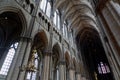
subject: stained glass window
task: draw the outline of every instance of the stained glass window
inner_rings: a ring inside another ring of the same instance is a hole
[[[102,74],[102,71],[100,65],[98,63],[98,70],[99,74]]]
[[[102,62],[101,61],[99,65],[98,63],[98,70],[99,74],[105,74],[110,73],[110,70],[107,64]]]
[[[105,64],[105,66],[107,73],[110,73],[110,70],[107,64]]]
[[[100,62],[100,64],[102,71],[103,74],[106,74],[106,70],[104,65],[103,62]]]
[[[9,51],[8,49],[8,53],[3,64],[1,69],[0,72],[1,75],[7,75],[8,72],[11,64],[14,56],[17,48],[18,46],[18,42],[16,42],[16,43],[11,45]]]
[[[57,80],[59,80],[59,70],[57,68]]]

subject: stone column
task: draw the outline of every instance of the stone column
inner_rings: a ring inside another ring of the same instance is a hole
[[[110,17],[112,21],[110,22],[111,21],[108,19],[105,20],[107,21],[112,33],[113,33],[114,36],[117,43],[116,45],[115,42],[116,41],[109,42],[109,40],[106,44],[110,54],[112,65],[109,66],[114,66],[112,71],[114,75],[114,78],[117,80],[119,80],[120,78],[120,73],[119,75],[120,71],[119,65],[120,57],[119,59],[120,53],[120,35],[119,37],[120,31],[120,12],[119,8],[120,10],[120,6],[117,2],[111,1],[109,1],[107,5],[106,5],[109,11],[110,12],[108,13],[112,15]],[[115,23],[111,23],[113,20],[114,22]]]
[[[50,78],[48,79],[53,80],[53,61],[51,56],[50,65]]]
[[[50,76],[50,64],[51,56],[51,52],[45,52],[47,53],[43,53],[45,54],[44,58],[43,69],[42,80],[49,80]]]
[[[112,43],[114,40],[114,43],[115,49],[113,49],[117,51],[113,51],[118,54],[120,53],[120,46],[119,48],[120,44],[120,35],[119,37],[120,31],[119,32],[120,28],[119,25],[120,27],[120,22],[119,24],[120,20],[120,15],[119,17],[120,11],[119,12],[120,6],[116,3],[112,1],[108,1],[106,4],[106,6],[102,9],[101,13],[103,17],[103,18],[106,22],[107,26],[104,28],[106,32],[109,37],[110,39],[111,37]]]
[[[15,56],[12,63],[7,77],[6,76],[6,80],[24,80],[23,77],[24,79],[25,71],[21,72],[20,67],[27,64],[28,58],[30,53],[31,45],[31,39],[30,38],[22,37],[22,38],[19,43],[17,50],[15,54]]]
[[[22,71],[21,72],[21,68],[24,66],[27,66],[28,62],[29,56],[31,53],[30,54],[31,48],[31,43],[32,42],[28,43],[24,56],[22,63],[21,67],[20,65],[20,70],[18,80],[24,80],[25,77],[26,79],[26,70]]]
[[[66,65],[65,61],[60,61],[59,64],[59,80],[67,80],[65,79],[66,77],[66,73],[65,75],[66,67],[65,69]]]
[[[75,80],[75,70],[72,68],[70,68],[69,71],[69,79],[71,80]]]
[[[106,39],[106,46],[108,47],[106,47],[108,50],[108,58],[111,65],[110,65],[112,69],[113,74],[115,79],[118,80],[120,79],[119,75],[120,71],[119,65],[120,57],[119,59],[120,53],[120,35],[119,37],[120,31],[120,22],[119,24],[120,20],[120,10],[119,12],[120,6],[118,5],[119,4],[111,0],[109,1],[108,2],[101,12],[101,14],[103,17],[103,18],[106,22],[108,26],[103,27],[103,29],[104,29],[108,39]]]
[[[76,72],[76,80],[82,80],[81,77],[81,76],[80,72]]]
[[[56,68],[53,70],[53,76],[52,80],[59,80],[59,71],[58,70],[60,69]]]
[[[116,18],[117,16],[120,21],[119,17],[120,15],[119,16],[120,12],[120,9],[119,11],[120,7],[120,6],[118,2],[115,2],[111,0],[112,1],[109,1],[110,4],[115,12],[114,12],[116,16]]]
[[[84,77],[82,77],[82,80],[86,80],[86,78]]]

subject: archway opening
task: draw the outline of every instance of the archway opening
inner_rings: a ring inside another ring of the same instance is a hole
[[[84,64],[87,69],[88,72],[90,76],[91,80],[114,80],[113,77],[111,69],[107,58],[105,52],[101,41],[98,33],[96,30],[88,29],[84,29],[86,30],[82,30],[84,31],[80,33],[79,41],[79,45],[81,52],[82,57],[85,64]]]
[[[33,45],[32,46],[30,56],[29,54],[28,66],[32,64],[33,66],[34,64],[33,69],[29,68],[27,68],[26,73],[26,77],[25,75],[26,80],[41,80],[42,78],[44,63],[44,57],[45,53],[44,55],[45,52],[44,52],[47,46],[47,42],[48,42],[45,34],[44,31],[41,30],[41,32],[39,32],[34,36]]]
[[[68,52],[66,50],[65,55],[66,67],[66,73],[65,71],[66,76],[66,80],[69,80],[70,78],[69,74],[70,62],[70,56]]]
[[[52,75],[52,80],[59,80],[59,63],[61,50],[59,44],[58,43],[54,45],[52,51],[53,52],[52,55],[52,68],[53,72],[52,70],[53,77]]]
[[[0,15],[0,49],[1,53],[0,51],[0,56],[2,56],[4,52],[4,50],[5,52],[7,48],[11,46],[11,44],[12,44],[17,40],[20,35],[22,31],[22,27],[23,29],[22,24],[22,23],[18,14],[13,12],[11,12],[7,11],[9,12],[4,12],[1,14]]]
[[[0,64],[1,62],[0,67],[0,79],[5,79],[7,74],[8,74],[12,61],[17,50],[18,45],[19,43],[18,41],[20,36],[22,32],[22,30],[23,28],[21,19],[18,13],[7,11],[0,14]]]

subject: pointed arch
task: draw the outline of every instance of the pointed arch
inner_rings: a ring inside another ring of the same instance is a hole
[[[52,49],[53,53],[55,53],[58,57],[60,59],[62,51],[59,43],[56,43],[54,44]]]
[[[103,44],[100,37],[99,33],[96,29],[90,28],[83,28],[80,32],[77,39],[78,44],[78,48],[81,52],[81,54],[82,58],[85,63],[86,64],[82,67],[86,67],[84,68],[86,72],[87,70],[90,75],[96,74],[95,73],[95,71],[98,75],[98,77],[96,78],[101,79],[106,79],[106,78],[101,76],[101,74],[104,75],[104,71],[103,73],[101,73],[100,66],[101,64],[104,68],[104,64],[107,65],[109,65],[110,68],[109,61],[108,63],[108,58],[106,54],[105,50],[103,46]],[[112,72],[108,74],[111,76],[107,77],[111,79],[113,78],[112,73]],[[91,79],[94,79],[94,77],[91,77]],[[106,74],[106,70],[104,69],[105,71]]]
[[[71,59],[70,55],[67,50],[65,53],[65,57],[66,65],[68,68],[70,64],[70,59]]]
[[[13,7],[9,6],[9,7],[7,6],[5,7],[1,7],[0,10],[0,32],[1,30],[0,35],[1,36],[0,40],[1,44],[0,42],[0,47],[9,47],[15,42],[19,40],[21,36],[24,36],[27,28],[26,19],[23,13],[20,9]],[[2,54],[3,53],[5,53],[3,52],[7,49],[2,48],[0,49]]]
[[[75,57],[72,58],[74,68],[76,71],[77,67],[77,62]]]
[[[18,44],[19,46],[19,41],[21,38],[21,36],[24,36],[26,31],[27,25],[26,19],[23,13],[20,9],[14,7],[8,6],[4,7],[1,7],[0,10],[0,32],[1,30],[0,35],[0,60],[1,64],[0,66],[1,70],[0,70],[1,72],[5,72],[5,74],[2,74],[5,76],[4,79],[8,73],[9,70],[12,62],[14,58],[15,56],[16,58],[15,53],[17,52]],[[7,68],[3,67],[6,66],[7,66]],[[1,36],[2,35],[4,36]]]
[[[4,6],[6,7],[1,7],[0,10],[0,14],[2,14],[8,12],[12,13],[17,16],[17,17],[21,23],[22,33],[21,31],[21,36],[24,36],[27,29],[27,21],[25,15],[22,10],[19,9],[15,7],[11,6]],[[15,18],[15,17],[14,16],[14,18]]]
[[[53,79],[54,80],[58,80],[59,76],[59,71],[58,66],[59,68],[59,63],[61,55],[61,49],[59,44],[57,43],[55,43],[52,48],[52,68],[53,72],[52,70],[53,77],[52,75]]]
[[[35,35],[34,40],[34,45],[37,45],[37,48],[41,48],[43,50],[48,47],[48,39],[47,35],[44,30],[41,30]]]

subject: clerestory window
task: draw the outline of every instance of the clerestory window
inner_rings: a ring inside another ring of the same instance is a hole
[[[54,13],[54,23],[58,30],[59,29],[60,31],[60,14],[58,10],[57,9]]]
[[[40,6],[41,10],[50,18],[51,10],[51,5],[49,1],[47,0],[42,0]]]
[[[63,34],[67,39],[68,37],[68,28],[67,23],[68,22],[64,21],[63,26]]]

